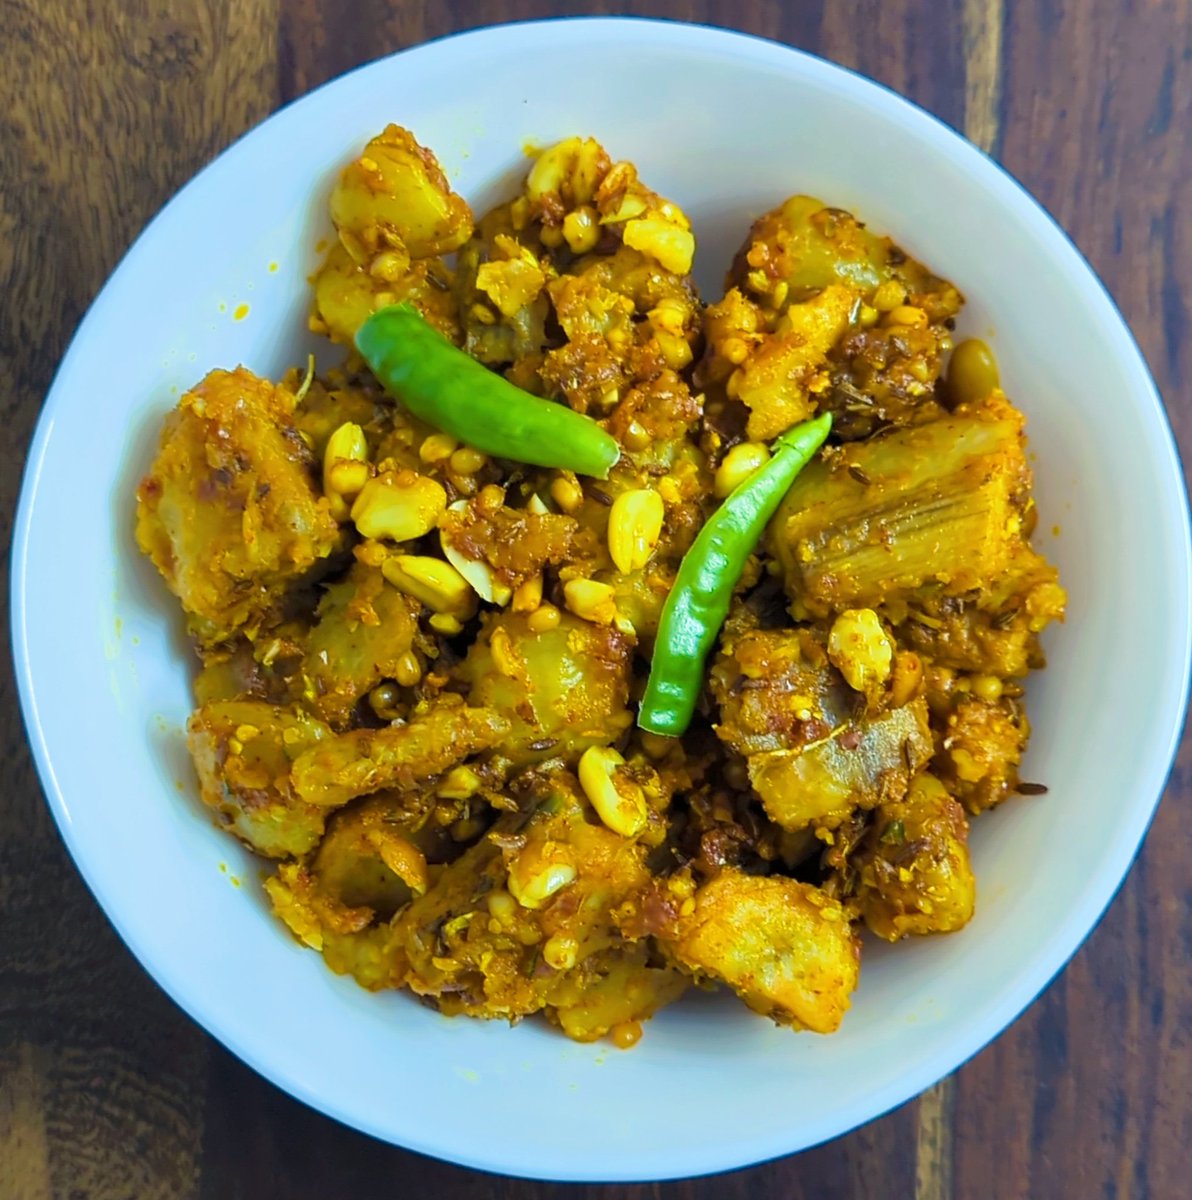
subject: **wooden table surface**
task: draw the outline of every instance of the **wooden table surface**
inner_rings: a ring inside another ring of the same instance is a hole
[[[255,1076],[180,1013],[131,958],[82,884],[52,824],[25,745],[9,657],[0,654],[0,1200],[92,1200],[431,1197],[533,1200],[562,1197],[920,1200],[1182,1200],[1192,1195],[1192,821],[1192,740],[1187,737],[1146,847],[1107,916],[1058,981],[996,1043],[919,1100],[833,1143],[786,1160],[707,1180],[623,1188],[544,1185],[488,1177],[384,1146],[315,1114]],[[0,527],[7,547],[25,450],[55,366],[86,307],[145,221],[205,162],[281,104],[361,62],[454,30],[512,19],[616,11],[729,25],[808,49],[881,80],[929,109],[998,157],[1068,229],[1118,301],[1153,370],[1187,460],[1192,462],[1192,205],[1192,0],[675,0],[621,5],[520,0],[357,0],[349,5],[293,0],[4,0],[0,12]],[[7,629],[7,554],[0,615]],[[97,380],[97,404],[118,381]]]

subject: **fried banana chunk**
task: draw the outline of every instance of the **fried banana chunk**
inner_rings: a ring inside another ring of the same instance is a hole
[[[401,301],[411,302],[429,322],[454,341],[460,337],[452,273],[440,256],[456,251],[472,234],[472,215],[467,203],[452,190],[435,156],[404,129],[390,123],[343,171],[331,195],[330,212],[339,237],[314,280],[315,300],[311,329],[329,334],[334,340],[350,345],[356,330],[376,308]]]
[[[914,774],[930,760],[933,749],[926,702],[922,697],[878,713],[859,712],[850,689],[810,635],[797,631],[753,631],[731,643],[719,656],[712,672],[712,688],[720,707],[719,738],[745,757],[751,781],[772,821],[792,832],[813,824],[830,828],[844,820],[855,807],[869,808],[904,796]]]
[[[968,823],[962,809],[936,777],[925,773],[917,777],[904,800],[880,806],[868,835],[852,865],[859,875],[857,897],[863,919],[874,934],[892,942],[905,936],[950,932],[962,928],[972,917],[975,901],[975,882],[967,845]]]
[[[290,778],[292,763],[305,751],[331,736],[327,726],[299,710],[248,699],[207,703],[193,714],[188,724],[188,745],[199,779],[201,797],[229,830],[263,856],[278,858],[305,854],[316,845],[324,830],[326,811],[297,795]]]
[[[838,1029],[859,977],[859,945],[842,906],[815,887],[784,878],[751,876],[728,869],[695,892],[695,911],[681,921],[677,938],[668,947],[676,962],[699,978],[711,978],[728,984],[751,1009],[780,1023],[827,1034]]]
[[[510,731],[510,722],[491,708],[468,708],[459,697],[444,696],[408,722],[379,729],[358,729],[331,737],[297,758],[292,769],[293,788],[303,800],[321,807],[337,808],[353,798],[389,787],[407,788],[441,773],[470,756],[500,744]]]
[[[193,631],[204,644],[224,641],[240,630],[250,635],[277,619],[293,586],[310,580],[343,543],[341,531],[318,487],[312,454],[294,424],[296,396],[240,367],[233,371],[215,370],[185,396],[165,421],[157,458],[138,488],[136,540],[181,601]]]
[[[489,619],[458,671],[459,678],[469,686],[469,702],[493,709],[509,722],[509,732],[500,753],[519,766],[547,757],[562,757],[574,764],[586,747],[610,743],[632,723],[628,702],[632,660],[632,641],[613,627],[594,624],[564,612],[552,628],[536,629],[532,614],[501,612]]]

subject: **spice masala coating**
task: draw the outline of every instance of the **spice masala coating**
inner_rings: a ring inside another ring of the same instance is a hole
[[[977,891],[968,848],[969,820],[1015,795],[1045,790],[1018,777],[1029,735],[1023,681],[1044,663],[1038,636],[1065,611],[1057,572],[1030,544],[1036,518],[1022,416],[1000,388],[995,360],[982,342],[954,340],[959,290],[849,213],[797,194],[752,223],[717,298],[706,304],[690,276],[696,241],[686,214],[593,140],[573,137],[536,154],[518,193],[479,218],[452,188],[431,151],[391,124],[342,171],[329,205],[338,237],[314,278],[310,329],[327,336],[330,370],[302,364],[273,382],[242,368],[211,370],[166,418],[156,459],[137,490],[136,538],[183,607],[199,663],[187,736],[203,800],[221,825],[269,862],[268,899],[292,934],[368,989],[404,988],[444,1013],[514,1021],[539,1013],[572,1039],[634,1044],[644,1020],[692,987],[728,986],[754,1011],[798,1030],[836,1031],[858,982],[863,930],[888,941],[958,931],[972,916]],[[783,450],[776,440],[828,413],[775,512],[719,551],[734,573],[715,580],[723,627],[694,628],[707,662],[693,673],[663,612],[702,527]],[[681,737],[646,731],[637,716],[650,672],[663,691],[689,680]],[[358,333],[389,327],[390,389],[356,349]],[[496,424],[525,457],[486,453],[484,432],[508,383],[521,392]],[[397,377],[417,344],[417,403],[402,404]],[[500,387],[470,386],[461,354],[482,365]],[[586,419],[544,422],[535,397]]]

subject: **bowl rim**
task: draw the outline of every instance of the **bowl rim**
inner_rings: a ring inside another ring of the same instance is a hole
[[[62,394],[60,383],[87,345],[89,319],[112,282],[151,256],[171,210],[211,175],[233,170],[240,156],[251,152],[250,141],[266,127],[296,126],[322,93],[357,75],[390,70],[394,61],[410,55],[441,54],[463,41],[514,42],[523,50],[525,39],[556,39],[558,26],[589,27],[655,42],[661,51],[686,48],[746,57],[869,100],[889,120],[898,122],[980,175],[1090,283],[1101,318],[1124,339],[1119,355],[1134,368],[1140,400],[1148,402],[1163,452],[1162,468],[1172,476],[1183,564],[1180,599],[1186,616],[1192,599],[1192,547],[1187,486],[1171,424],[1141,348],[1105,285],[1058,222],[1007,170],[934,115],[884,85],[807,51],[725,27],[646,17],[575,16],[511,22],[468,29],[410,47],[357,66],[284,105],[245,132],[180,188],[135,238],[79,322],[51,383],[29,447],[20,491],[12,543],[11,634],[20,705],[38,774],[54,819],[78,870],[115,930],[150,976],[190,1018],[260,1075],[315,1110],[390,1144],[484,1171],[527,1178],[585,1181],[588,1175],[538,1170],[515,1151],[478,1154],[442,1136],[398,1139],[388,1123],[320,1097],[285,1063],[222,1031],[209,1003],[189,994],[168,963],[153,960],[141,944],[135,929],[102,889],[76,836],[39,716],[38,685],[31,675],[27,634],[27,572],[33,505]],[[1192,663],[1192,622],[1186,620],[1180,654],[1181,701],[1170,710],[1165,752],[1149,765],[1147,790],[1154,798],[1136,807],[1130,833],[1089,880],[1080,912],[1050,932],[1002,998],[948,1040],[946,1049],[874,1095],[846,1121],[792,1130],[789,1138],[733,1142],[733,1154],[690,1147],[682,1156],[657,1154],[650,1159],[658,1173],[620,1172],[614,1163],[603,1180],[681,1179],[754,1165],[815,1146],[889,1112],[956,1070],[1010,1026],[1056,977],[1095,928],[1130,870],[1170,778],[1187,714]]]

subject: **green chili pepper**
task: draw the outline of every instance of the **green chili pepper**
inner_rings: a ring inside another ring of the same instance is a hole
[[[747,559],[795,478],[823,444],[832,425],[831,413],[826,413],[791,429],[776,441],[772,458],[734,490],[708,520],[683,559],[674,584],[663,607],[647,687],[639,710],[638,724],[648,732],[679,737],[689,726],[703,682],[705,663],[726,618],[734,590]]]
[[[894,820],[887,825],[880,836],[879,841],[883,844],[904,844],[906,840],[905,825],[902,820]]]
[[[565,469],[604,479],[621,454],[617,441],[593,420],[561,404],[528,394],[462,352],[423,319],[413,307],[404,303],[381,308],[363,323],[354,337],[358,349],[382,385],[415,416],[487,454],[541,467]]]

